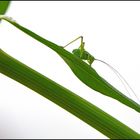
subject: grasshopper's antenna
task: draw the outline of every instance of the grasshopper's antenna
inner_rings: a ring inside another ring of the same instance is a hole
[[[80,36],[70,42],[66,45],[62,48],[64,48],[71,44],[79,39],[81,39],[81,44],[83,41],[83,36]]]
[[[124,78],[117,70],[107,63],[101,60],[103,60],[95,59],[97,61],[104,63],[106,65],[111,68],[113,71],[115,73],[120,80],[124,86],[128,94],[129,94],[130,97],[133,97],[130,95],[130,92],[128,90],[126,86],[127,85],[133,94],[135,95],[136,98],[140,104],[140,99],[137,96],[133,89],[131,87],[128,83]],[[124,84],[124,83],[126,83]],[[125,85],[125,84],[127,84]]]

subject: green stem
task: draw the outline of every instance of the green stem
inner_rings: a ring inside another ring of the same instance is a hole
[[[135,139],[140,138],[140,134],[139,134],[124,124],[114,118],[100,109],[94,105],[65,88],[46,77],[34,70],[27,66],[10,56],[0,49],[0,72],[5,75],[15,80],[24,85],[43,96],[68,111],[99,131],[108,137],[112,139]]]

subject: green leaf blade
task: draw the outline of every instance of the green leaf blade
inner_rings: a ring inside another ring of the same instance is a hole
[[[140,134],[139,134],[113,117],[103,111],[94,105],[85,100],[74,93],[58,84],[50,79],[46,77],[34,70],[22,63],[10,56],[0,49],[0,72],[5,75],[9,77],[26,86],[36,92],[63,108],[79,118],[108,137],[112,139],[136,139],[140,138]]]
[[[0,1],[0,15],[4,15],[6,12],[9,6],[10,2],[11,1]]]

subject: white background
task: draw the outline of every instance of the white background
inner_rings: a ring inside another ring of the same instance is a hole
[[[20,24],[30,29],[49,40],[59,45],[64,45],[78,36],[83,35],[86,49],[97,58],[104,60],[116,68],[125,78],[140,98],[140,68],[139,64],[140,54],[139,56],[140,48],[140,2],[89,2],[49,2],[23,2],[13,1],[10,6],[7,15],[12,17]],[[0,138],[108,138],[102,134],[63,109],[29,89],[13,80],[1,74],[0,75]],[[67,88],[96,105],[133,129],[139,133],[140,133],[140,114],[124,105],[89,88],[76,78],[70,69],[58,55],[50,49],[20,31],[8,23],[3,21],[0,25],[0,47],[9,54],[29,66]],[[103,64],[95,62],[93,66],[103,77],[127,95],[127,93],[121,83],[110,69]],[[79,46],[79,40],[72,45],[66,48],[70,51]]]

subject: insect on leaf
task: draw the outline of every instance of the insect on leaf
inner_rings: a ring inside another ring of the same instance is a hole
[[[47,46],[53,50],[66,62],[73,72],[81,81],[94,90],[99,92],[105,95],[117,100],[122,103],[128,106],[133,109],[134,109],[138,112],[140,112],[140,105],[131,99],[126,96],[114,87],[109,83],[95,71],[96,70],[89,65],[73,54],[64,49],[63,47],[51,42],[40,36],[28,29],[24,27],[10,19],[6,17],[1,16],[0,18],[5,20],[7,21],[25,33],[42,43]]]

